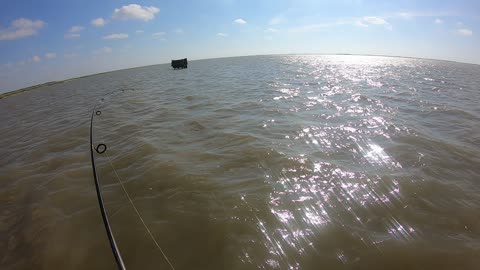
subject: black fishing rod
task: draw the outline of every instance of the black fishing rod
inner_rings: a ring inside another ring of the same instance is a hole
[[[100,116],[102,112],[96,109],[98,104],[104,101],[103,97],[94,107],[92,112],[90,124],[90,147],[91,161],[94,179],[98,201],[102,216],[103,221],[109,241],[118,269],[125,270],[126,268],[115,240],[110,226],[103,199],[96,169],[93,150],[99,154],[103,154],[107,150],[107,146],[105,144],[101,143],[94,147],[93,140],[93,120],[95,116]],[[116,177],[132,207],[156,246],[172,270],[175,270],[175,268],[157,241],[145,222],[120,178],[117,173],[109,157],[108,153],[105,153],[111,166],[115,173]],[[105,94],[105,96],[110,96],[114,94],[126,92],[124,88],[123,90],[116,90]]]
[[[92,112],[90,124],[90,147],[91,161],[97,197],[102,217],[106,232],[108,236],[109,241],[118,269],[125,270],[126,268],[117,245],[114,238],[110,225],[106,211],[100,187],[96,170],[94,155],[93,150],[100,154],[106,151],[106,144],[100,144],[94,147],[93,142],[93,120],[95,115],[99,116],[101,113],[101,111],[96,111],[96,104]]]

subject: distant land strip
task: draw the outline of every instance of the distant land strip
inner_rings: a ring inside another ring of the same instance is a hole
[[[13,91],[0,94],[0,99],[6,98],[6,97],[22,93],[24,92],[33,90],[39,88],[52,85],[62,83],[66,81],[64,80],[60,81],[53,81],[41,84],[28,87]]]
[[[73,78],[65,79],[66,80],[53,81],[37,85],[31,86],[8,92],[4,93],[0,93],[0,99],[7,98],[5,97],[11,96],[29,91],[36,89],[53,85],[63,83],[74,80],[82,78],[89,77],[102,74],[113,72],[118,70],[113,70],[115,71],[110,71],[97,73]]]

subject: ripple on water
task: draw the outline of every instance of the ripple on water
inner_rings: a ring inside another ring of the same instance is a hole
[[[317,269],[320,264],[327,269],[476,269],[480,247],[479,150],[478,66],[426,60],[360,56],[329,56],[287,55],[219,59],[192,62],[188,70],[174,71],[163,65],[113,72],[71,81],[0,100],[0,130],[5,138],[0,142],[0,172],[0,249],[3,269],[33,268],[106,269],[113,265],[98,211],[89,164],[88,118],[96,101],[103,97],[97,108],[102,114],[94,118],[94,141],[109,146],[106,154],[96,156],[97,167],[114,233],[128,267],[139,269],[168,268],[128,202],[117,179],[121,179],[142,216],[176,269]],[[107,95],[114,89],[128,90]],[[74,242],[75,249],[66,248]]]

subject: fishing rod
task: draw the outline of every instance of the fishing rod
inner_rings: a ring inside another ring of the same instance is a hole
[[[103,102],[105,98],[101,98],[93,108],[90,121],[90,147],[91,161],[97,197],[102,216],[103,221],[109,241],[118,269],[122,270],[126,269],[121,255],[113,235],[105,208],[97,173],[96,170],[94,155],[93,150],[99,154],[105,153],[110,165],[114,172],[117,179],[131,205],[153,242],[168,264],[171,269],[175,270],[175,268],[155,238],[151,231],[142,217],[133,200],[119,176],[108,153],[106,153],[107,147],[103,142],[94,147],[93,140],[93,120],[95,116],[99,116],[102,114],[101,110],[96,110],[98,103]],[[120,93],[120,89],[106,94],[107,97],[115,93]],[[126,90],[121,90],[122,94]]]
[[[105,228],[109,241],[118,269],[122,270],[126,270],[124,263],[117,245],[112,232],[106,211],[104,204],[103,198],[100,187],[96,170],[94,155],[93,150],[100,154],[106,151],[106,144],[100,144],[94,147],[93,142],[93,120],[95,115],[99,116],[102,112],[100,110],[96,111],[96,105],[95,105],[92,112],[90,124],[90,151],[91,161],[97,197],[103,221]]]

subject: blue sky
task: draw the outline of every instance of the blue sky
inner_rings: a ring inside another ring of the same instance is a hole
[[[235,0],[175,1],[129,1],[55,0],[33,1],[3,1],[0,11],[0,93],[36,84],[106,71],[168,62],[172,58],[198,59],[230,56],[287,53],[325,53],[382,54],[441,59],[480,64],[480,1],[469,0],[445,1],[440,0],[415,1],[343,0],[331,1],[297,0],[269,0],[247,1]]]

